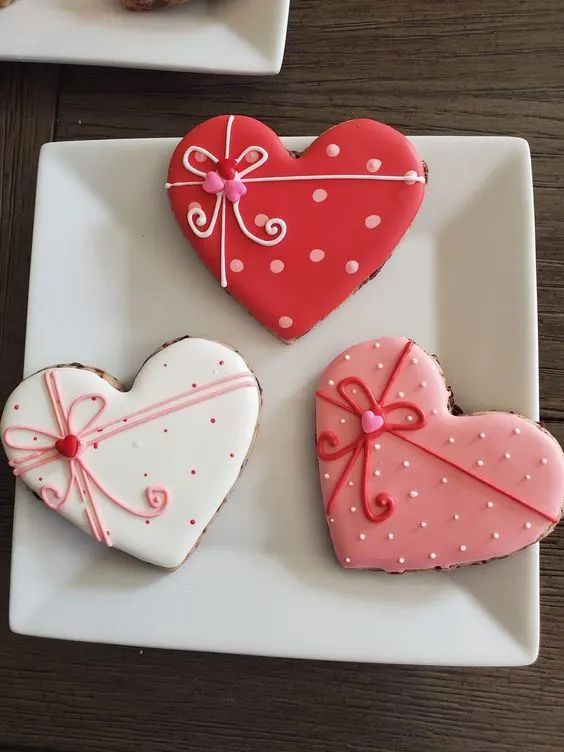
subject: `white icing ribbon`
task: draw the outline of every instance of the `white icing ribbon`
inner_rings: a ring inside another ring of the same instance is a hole
[[[257,145],[252,145],[245,148],[235,160],[238,165],[250,153],[255,152],[259,154],[259,159],[235,174],[235,179],[244,184],[279,182],[339,180],[362,180],[403,182],[407,185],[418,183],[425,183],[425,176],[420,176],[409,172],[404,175],[383,175],[349,174],[273,176],[249,178],[245,177],[258,169],[268,161],[269,155],[266,149]],[[214,207],[210,219],[201,206],[192,207],[187,213],[187,221],[190,228],[197,237],[204,239],[212,236],[221,214],[220,239],[220,279],[222,287],[227,287],[226,258],[226,209],[227,201],[225,189],[217,193]],[[286,237],[287,225],[284,219],[280,217],[269,218],[264,225],[264,229],[269,238],[262,238],[254,234],[246,225],[241,213],[238,200],[232,202],[233,215],[241,232],[254,243],[266,247],[278,245]],[[194,186],[203,186],[208,174],[191,164],[190,156],[198,152],[217,165],[221,160],[202,146],[192,145],[186,149],[182,159],[183,166],[188,172],[204,180],[166,183],[167,190],[177,187]],[[231,137],[235,116],[231,114],[227,121],[224,159],[230,159]]]

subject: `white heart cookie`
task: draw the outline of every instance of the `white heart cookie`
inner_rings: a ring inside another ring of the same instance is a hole
[[[168,568],[178,567],[190,553],[237,479],[253,441],[262,397],[256,380],[241,356],[225,345],[203,339],[183,338],[164,347],[146,361],[129,391],[124,391],[111,377],[77,366],[52,367],[28,377],[13,391],[4,408],[0,428],[3,444],[14,473],[45,502],[95,539],[156,565]]]

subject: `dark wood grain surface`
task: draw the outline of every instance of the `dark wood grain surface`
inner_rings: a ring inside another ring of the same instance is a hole
[[[564,188],[564,56],[562,50],[564,3],[560,0],[471,0],[293,0],[284,69],[278,78],[215,77],[177,73],[0,63],[0,387],[4,398],[21,374],[36,165],[40,144],[51,139],[179,135],[201,119],[231,110],[259,117],[283,134],[314,134],[343,119],[365,116],[381,119],[409,134],[511,134],[528,139],[533,155],[537,232],[542,417],[561,442],[564,438]],[[558,752],[564,749],[564,525],[542,545],[542,652],[535,666],[512,670],[456,670],[262,659],[76,644],[12,636],[7,625],[8,579],[13,482],[3,463],[0,478],[0,750],[57,750],[72,752],[176,752],[180,750],[246,752],[344,752],[514,752]]]

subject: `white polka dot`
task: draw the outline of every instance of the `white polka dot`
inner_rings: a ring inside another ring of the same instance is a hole
[[[255,217],[254,221],[256,226],[260,227],[264,227],[267,221],[268,221],[268,217],[266,214],[260,213],[255,216]]]
[[[327,156],[332,157],[336,157],[339,155],[340,151],[340,147],[336,144],[329,144],[326,148],[326,152]]]
[[[330,379],[328,382],[329,387],[330,386],[333,386],[335,384],[334,380]]]
[[[353,388],[352,390],[351,388],[351,393],[353,394],[357,394],[357,389]]]
[[[374,158],[368,160],[366,164],[366,168],[368,172],[373,173],[377,172],[380,168],[382,163],[381,164],[381,160]]]
[[[366,534],[362,533],[358,535],[360,540],[365,540],[366,538]]]
[[[548,459],[544,457],[543,456],[540,460],[541,464],[544,465],[548,464]]]
[[[486,433],[482,432],[480,432],[479,437],[481,439],[485,439],[486,437]]]
[[[525,521],[524,526],[527,529],[531,529],[532,525],[532,523],[530,522],[526,522]]]
[[[359,268],[359,263],[355,260],[348,260],[345,265],[345,269],[346,273],[351,274],[353,274],[357,272]]]
[[[314,202],[319,203],[323,202],[326,200],[327,196],[328,195],[326,190],[322,189],[317,189],[313,191],[312,198]]]
[[[345,354],[344,357],[345,360],[348,361],[352,358],[351,357],[350,354]]]
[[[462,543],[459,547],[459,549],[461,552],[465,552],[467,550],[467,546],[463,544]]]
[[[357,511],[357,508],[355,506],[351,506],[350,509],[351,512],[353,513]]]
[[[374,348],[379,348],[381,346],[380,342],[375,342],[373,345]]]
[[[199,202],[195,201],[194,201],[190,203],[188,207],[189,210],[195,209],[199,209],[201,208],[201,204]]]
[[[416,171],[414,170],[410,170],[403,174],[406,179],[405,178],[404,183],[407,185],[412,185],[416,183],[417,181],[412,179],[417,177],[418,175]]]
[[[529,480],[531,480],[531,475],[527,473],[526,475],[525,473],[524,479],[528,481]]]
[[[399,557],[398,559],[398,563],[400,564],[404,564],[405,562],[405,558],[403,557]]]
[[[351,487],[355,486],[354,485],[354,481],[350,480],[348,482],[348,486]]]
[[[442,477],[441,479],[441,483],[443,484],[447,484],[448,482],[448,481],[447,477]]]
[[[449,437],[448,439],[448,443],[450,444],[454,444],[455,442],[455,438],[453,437]]]
[[[433,552],[432,551],[429,555],[429,558],[434,560],[435,559],[437,558],[437,554]]]
[[[381,471],[378,469],[377,469],[373,471],[373,475],[377,477],[379,477],[381,475]]]
[[[460,518],[460,514],[456,513],[453,515],[453,519],[455,520],[459,520]]]
[[[397,397],[401,399],[402,398],[406,395],[405,394],[403,391],[398,391],[397,393]]]
[[[420,523],[420,527],[422,528],[426,528],[427,526],[427,522],[425,521],[421,521]]]
[[[505,452],[504,455],[503,455],[506,460],[509,460],[511,458],[511,454],[509,452]]]
[[[280,328],[285,329],[289,328],[293,325],[293,321],[290,317],[286,316],[282,316],[281,318],[280,316],[278,323],[280,327]]]
[[[418,492],[415,490],[411,490],[408,495],[409,495],[410,498],[415,498],[418,496]]]
[[[425,388],[427,386],[427,382],[426,381],[422,381],[419,383],[419,387],[421,388]]]
[[[410,462],[407,460],[403,460],[402,465],[404,468],[408,468],[410,466]]]
[[[283,271],[284,267],[284,262],[279,259],[274,259],[270,264],[270,271],[273,273],[277,274]]]
[[[374,229],[375,228],[381,223],[381,219],[380,216],[376,215],[368,215],[365,220],[365,224],[366,228],[370,229]]]
[[[325,473],[324,476],[325,479],[329,479],[330,477],[331,476],[327,473]]]
[[[330,518],[330,522],[333,523],[334,523],[334,518]]]
[[[494,505],[493,501],[488,501],[486,505],[488,509],[489,507],[490,509],[494,507]]]
[[[432,415],[436,415],[438,414],[438,410],[436,408],[432,408],[434,409],[431,409],[431,413]]]
[[[378,443],[376,443],[373,445],[375,450],[379,450],[381,449],[381,445]]]
[[[345,558],[345,563],[350,563],[351,561],[352,560],[348,557]]]
[[[378,363],[377,365],[377,369],[383,369],[383,363]]]
[[[394,538],[394,533],[390,532],[386,536],[388,540],[393,540]]]
[[[259,152],[253,150],[253,151],[248,152],[245,158],[248,163],[252,164],[256,162],[260,159],[260,155]]]
[[[346,420],[345,418],[340,418],[339,422],[342,424],[345,424]]]
[[[319,249],[312,249],[314,250],[310,251],[309,258],[312,262],[317,263],[321,261],[325,258],[325,253],[323,250]]]
[[[233,259],[230,263],[230,270],[236,273],[240,272],[244,269],[244,265],[242,261],[238,259]]]
[[[476,463],[479,467],[483,467],[484,465],[485,464],[483,459],[478,459],[476,462]]]
[[[416,365],[418,362],[418,358],[416,357],[412,357],[410,361],[412,363],[410,364]]]
[[[406,420],[409,423],[413,422],[414,419],[412,415],[407,415]]]
[[[498,532],[493,532],[492,534],[492,538],[498,540],[500,537],[500,533]]]
[[[519,428],[517,427],[513,429],[513,433],[516,435],[519,435],[521,432]]]
[[[206,161],[207,158],[205,154],[199,151],[195,151],[195,160],[201,163]]]

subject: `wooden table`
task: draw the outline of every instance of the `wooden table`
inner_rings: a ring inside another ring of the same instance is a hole
[[[48,140],[180,135],[202,119],[231,110],[257,116],[283,134],[314,134],[339,121],[361,116],[378,118],[410,134],[508,134],[527,138],[533,153],[537,229],[542,419],[559,440],[564,439],[564,263],[564,60],[562,54],[563,0],[475,0],[466,3],[455,0],[293,0],[284,69],[277,78],[214,77],[177,73],[0,63],[0,292],[1,392],[4,399],[21,376],[36,167],[39,147]],[[0,750],[134,751],[323,752],[498,752],[563,750],[564,742],[564,525],[542,545],[542,635],[540,659],[533,667],[511,670],[451,670],[265,659],[76,644],[19,637],[9,633],[7,621],[8,581],[13,480],[2,462],[0,521]]]

